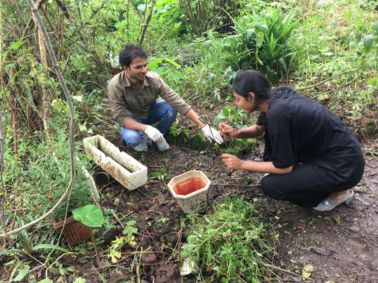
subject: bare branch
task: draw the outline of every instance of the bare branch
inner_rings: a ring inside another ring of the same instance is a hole
[[[61,0],[55,0],[55,1],[60,9],[63,11],[64,16],[68,19],[70,18],[67,7],[64,4]]]
[[[0,174],[1,176],[3,172],[4,156],[4,137],[3,122],[3,118],[0,111]]]
[[[138,42],[139,45],[142,45],[144,40],[145,35],[147,31],[148,26],[152,17],[154,6],[156,2],[156,0],[153,0],[151,3],[149,14],[146,20],[142,25],[143,25],[143,29],[139,39]]]

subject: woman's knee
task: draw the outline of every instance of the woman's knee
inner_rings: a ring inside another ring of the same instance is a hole
[[[272,198],[277,199],[283,199],[284,197],[281,192],[280,187],[280,182],[277,177],[278,176],[272,175],[268,175],[264,177],[263,177],[261,181],[261,188],[264,194]]]

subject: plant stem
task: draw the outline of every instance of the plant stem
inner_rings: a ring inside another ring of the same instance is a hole
[[[270,264],[265,263],[261,263],[265,266],[269,268],[270,268],[283,272],[295,277],[296,278],[300,277],[301,275],[281,268]]]
[[[333,77],[331,75],[330,77],[312,85],[300,88],[297,88],[298,91],[301,91],[313,88],[320,85],[324,84],[324,83],[329,81],[332,80]],[[355,68],[357,69],[348,70],[339,74],[339,76],[352,72],[354,72],[359,70],[362,68]]]

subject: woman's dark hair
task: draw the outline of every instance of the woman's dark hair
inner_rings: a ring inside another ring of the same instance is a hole
[[[126,44],[121,52],[120,51],[119,58],[119,64],[123,67],[129,67],[132,62],[135,58],[142,58],[147,59],[148,57],[144,50],[138,45],[131,44],[127,44],[127,46]]]
[[[267,78],[263,74],[258,71],[254,70],[248,70],[239,73],[233,81],[232,86],[233,90],[240,95],[247,98],[250,92],[254,92],[256,101],[260,101],[271,98],[271,84]]]

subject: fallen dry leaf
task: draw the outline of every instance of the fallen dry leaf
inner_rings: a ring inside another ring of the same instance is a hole
[[[302,277],[304,280],[309,278],[311,275],[313,271],[313,266],[311,264],[307,264],[303,267],[302,272]]]

